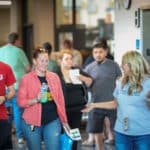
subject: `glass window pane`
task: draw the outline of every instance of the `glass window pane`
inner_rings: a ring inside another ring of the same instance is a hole
[[[72,4],[73,6],[72,0],[56,0],[56,24],[59,25],[71,24],[73,23],[72,12]]]
[[[114,13],[114,0],[76,0],[76,22],[77,26],[80,25],[85,25],[85,39],[86,43],[85,47],[90,47],[92,44],[93,40],[97,37],[101,38],[105,38],[108,40],[112,40],[113,38],[113,31]]]
[[[71,32],[60,32],[59,35],[59,49],[60,51],[60,47],[63,40],[64,41],[66,39],[70,39],[68,40],[73,41],[73,33]]]

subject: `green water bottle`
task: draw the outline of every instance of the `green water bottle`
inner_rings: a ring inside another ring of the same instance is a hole
[[[48,101],[47,94],[48,86],[44,81],[41,86],[40,92],[42,93],[42,98],[40,98],[40,102],[42,103],[46,103]]]

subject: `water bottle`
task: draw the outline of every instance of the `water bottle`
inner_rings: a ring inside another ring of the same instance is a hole
[[[40,99],[41,104],[42,103],[46,103],[48,101],[47,94],[48,86],[44,81],[41,86],[40,92],[42,96]]]

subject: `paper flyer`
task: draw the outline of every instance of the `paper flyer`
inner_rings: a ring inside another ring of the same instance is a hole
[[[79,76],[80,72],[79,69],[70,69],[69,73],[71,80],[73,84],[82,84],[82,82],[76,77]]]
[[[78,128],[74,128],[76,129],[71,129],[70,132],[70,136],[72,139],[73,140],[78,141],[82,139],[81,136],[80,132]]]

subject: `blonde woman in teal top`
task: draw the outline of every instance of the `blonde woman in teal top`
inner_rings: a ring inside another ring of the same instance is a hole
[[[150,93],[150,69],[148,63],[140,53],[136,51],[128,51],[123,55],[122,62],[122,67],[124,74],[122,80],[118,82],[116,87],[114,93],[115,100],[110,102],[94,103],[89,104],[85,110],[82,111],[87,112],[95,108],[106,108],[108,109],[117,107],[117,118],[115,126],[115,138],[116,150],[149,150],[150,148]]]

